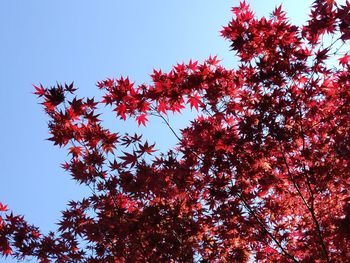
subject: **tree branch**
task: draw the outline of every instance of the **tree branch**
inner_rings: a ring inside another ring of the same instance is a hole
[[[304,204],[307,208],[311,214],[313,220],[316,227],[317,235],[318,235],[323,252],[328,263],[330,260],[328,254],[327,249],[325,245],[324,240],[322,236],[322,234],[319,223],[315,215],[313,207],[308,204],[300,190],[299,186],[298,185],[294,179],[292,173],[291,173],[289,165],[286,158],[285,153],[282,146],[280,141],[279,140],[279,144],[282,155],[285,165],[286,166],[288,175],[294,186],[297,191],[298,194],[301,198]]]
[[[271,232],[267,229],[265,225],[260,219],[253,209],[238,192],[236,195],[243,203],[246,208],[249,212],[257,221],[261,227],[276,244],[281,250],[283,255],[287,257],[293,261],[294,262],[299,262],[295,257],[286,251],[286,250]],[[153,115],[161,118],[179,141],[181,141],[181,139],[174,130],[171,126],[169,122],[165,119],[165,117],[160,114],[153,114]],[[204,161],[202,157],[199,156],[196,152],[192,151],[191,152],[196,155],[199,160]],[[209,168],[212,169],[212,168],[213,167]]]

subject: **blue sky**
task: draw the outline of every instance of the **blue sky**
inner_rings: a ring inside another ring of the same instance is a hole
[[[229,51],[229,43],[219,37],[219,31],[231,18],[231,7],[237,5],[238,1],[181,0],[175,1],[150,0],[152,1],[119,0],[83,1],[5,0],[0,2],[0,31],[1,35],[0,48],[0,95],[2,99],[0,106],[1,127],[0,132],[1,143],[0,160],[1,167],[0,178],[0,201],[8,205],[16,213],[23,214],[29,222],[36,224],[45,232],[53,229],[68,201],[82,197],[87,191],[73,181],[69,177],[59,166],[67,157],[67,151],[52,146],[51,142],[44,140],[49,137],[47,126],[48,120],[33,94],[32,84],[42,83],[46,86],[53,85],[57,82],[75,82],[81,96],[97,96],[102,95],[95,86],[96,81],[109,77],[128,76],[137,83],[147,83],[153,68],[167,70],[177,62],[187,61],[191,59],[202,61],[211,54],[223,59],[222,64],[228,67],[234,67],[234,54]],[[275,6],[283,2],[283,6],[292,22],[299,25],[307,18],[309,2],[300,0],[276,1],[257,1],[249,1],[258,16],[268,16]],[[155,120],[147,128],[138,129],[151,141],[156,141],[159,149],[165,149],[175,144],[175,140],[165,126]],[[131,131],[138,127],[133,121],[125,123],[114,120],[111,114],[106,114],[106,125],[114,130]],[[183,127],[190,114],[174,118],[173,125]]]

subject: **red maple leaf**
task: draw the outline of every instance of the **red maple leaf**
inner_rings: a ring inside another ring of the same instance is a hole
[[[343,66],[344,66],[348,64],[349,64],[350,59],[350,55],[348,54],[345,55],[340,58],[339,59],[339,64]]]
[[[45,95],[46,90],[40,83],[40,86],[39,87],[34,85],[33,85],[36,91],[33,93],[35,94],[39,96],[39,97],[43,97],[41,96]]]
[[[119,157],[121,159],[125,161],[122,164],[125,166],[130,165],[131,167],[136,166],[134,165],[138,162],[138,158],[136,153],[134,152],[131,154],[127,152],[122,151],[124,155]]]
[[[146,141],[144,145],[143,143],[143,145],[139,143],[138,145],[140,150],[138,152],[141,154],[145,153],[150,154],[151,154],[156,151],[154,149],[155,144],[149,145],[147,141]]]
[[[8,206],[3,204],[0,202],[0,212],[4,212],[8,211]]]
[[[147,120],[148,122],[147,115],[145,114],[141,114],[137,116],[136,119],[139,126],[142,124],[142,125],[146,126]]]
[[[198,112],[198,108],[201,102],[201,97],[197,94],[193,94],[195,95],[190,95],[188,98],[188,102],[190,105],[191,110],[194,107]]]
[[[160,101],[158,103],[157,110],[160,114],[161,113],[167,114],[167,105],[164,101]]]
[[[126,120],[126,112],[127,108],[125,104],[123,103],[121,104],[119,104],[116,109],[117,113],[117,115],[121,117],[124,120]]]

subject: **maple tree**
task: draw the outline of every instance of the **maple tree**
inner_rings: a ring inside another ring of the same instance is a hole
[[[234,17],[221,32],[223,37],[229,40],[240,61],[237,69],[224,69],[216,57],[210,57],[202,63],[191,61],[186,64],[178,64],[168,73],[154,70],[151,84],[136,85],[127,78],[107,79],[96,84],[105,93],[101,102],[91,98],[78,98],[74,96],[76,89],[73,84],[57,85],[48,89],[41,85],[34,87],[49,118],[50,141],[69,150],[70,159],[61,166],[77,181],[91,188],[91,195],[79,201],[71,201],[63,212],[57,231],[44,234],[35,226],[31,225],[21,216],[12,214],[4,204],[0,203],[0,253],[22,259],[30,255],[42,262],[304,262],[349,262],[350,254],[350,58],[348,42],[350,38],[350,2],[341,5],[331,0],[315,0],[312,6],[310,18],[304,26],[300,27],[290,24],[280,6],[273,11],[270,18],[257,18],[245,1],[232,9]],[[98,106],[111,107],[119,119],[135,118],[139,125],[146,125],[150,116],[156,116],[162,119],[178,140],[177,147],[165,153],[155,153],[154,146],[137,134],[132,135],[113,132],[102,126]],[[168,113],[181,112],[187,106],[199,113],[189,126],[177,133],[168,122]]]

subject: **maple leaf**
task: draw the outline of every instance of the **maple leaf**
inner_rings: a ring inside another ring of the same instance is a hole
[[[343,66],[347,65],[348,64],[349,64],[350,59],[350,55],[348,54],[345,55],[338,59],[339,60],[339,64]]]
[[[119,104],[115,110],[117,111],[117,115],[121,117],[124,120],[126,120],[126,112],[127,108],[125,104]]]
[[[139,143],[138,146],[139,144],[139,149],[141,150],[137,151],[137,152],[141,154],[145,153],[150,154],[151,154],[156,151],[154,149],[155,144],[149,145],[147,141],[146,141],[144,145],[143,143],[143,145]]]
[[[164,101],[160,101],[158,103],[157,110],[160,114],[161,113],[167,114],[167,105]]]
[[[66,162],[62,164],[61,165],[61,166],[64,170],[68,171],[70,168],[70,164]]]
[[[173,68],[178,72],[183,72],[185,69],[186,68],[184,63],[179,64],[179,63]]]
[[[217,58],[217,56],[211,56],[206,60],[208,64],[214,66],[219,65],[217,64],[221,61]]]
[[[201,97],[197,94],[195,94],[188,97],[188,102],[190,105],[191,110],[194,107],[198,112],[198,108],[201,102]]]
[[[141,114],[137,116],[136,119],[139,126],[142,124],[142,125],[146,126],[147,120],[148,122],[147,115],[148,114]]]
[[[118,163],[114,158],[113,162],[109,162],[110,165],[109,166],[111,170],[119,170],[121,167],[120,163]]]
[[[145,102],[142,103],[140,108],[140,112],[147,113],[150,109],[149,103],[145,101]]]
[[[188,69],[192,71],[196,71],[198,67],[198,61],[194,61],[190,60],[188,65],[187,66]]]
[[[39,87],[34,85],[32,86],[34,87],[36,91],[33,93],[35,94],[39,96],[39,97],[43,97],[41,96],[45,95],[46,90],[40,83],[40,86]]]
[[[5,205],[0,202],[0,212],[4,212],[8,211],[7,205]]]
[[[128,153],[123,151],[124,156],[120,156],[119,158],[125,161],[121,164],[124,166],[130,165],[130,167],[131,167],[135,166],[138,161],[138,158],[135,152],[134,151],[131,155],[131,153]]]
[[[70,83],[69,85],[67,84],[65,84],[65,90],[70,93],[72,94],[78,89],[74,87],[74,82]]]
[[[103,82],[103,85],[108,88],[110,89],[113,88],[114,84],[114,80],[110,78],[109,78]]]
[[[57,106],[63,102],[65,98],[64,92],[62,86],[58,85],[57,87],[52,87],[46,91],[45,95],[46,99],[45,103],[49,106],[52,105],[53,107]]]
[[[275,9],[272,13],[272,17],[277,19],[278,20],[282,20],[286,18],[285,15],[286,15],[284,11],[282,11],[282,5],[279,5],[279,6],[275,8]]]
[[[173,113],[178,112],[180,113],[182,109],[186,108],[180,103],[173,103],[169,108]]]
[[[95,109],[98,104],[98,102],[95,102],[94,98],[87,98],[86,105],[88,107],[91,109]]]
[[[13,254],[13,253],[12,249],[8,246],[9,247],[5,247],[2,252],[4,255],[6,257]]]
[[[324,48],[326,49],[318,50],[316,53],[316,60],[320,62],[322,62],[328,58],[327,52],[328,54],[329,50],[328,48]]]
[[[139,135],[135,133],[132,137],[131,135],[130,138],[132,141],[133,142],[140,142],[142,137],[142,135]]]
[[[98,117],[101,115],[99,114],[95,114],[95,116],[93,111],[92,111],[90,112],[86,114],[85,113],[85,117],[89,122],[90,123],[96,123],[100,121],[100,119]]]
[[[82,150],[84,149],[80,146],[72,146],[74,147],[70,147],[69,152],[74,158],[78,157],[82,155]]]

